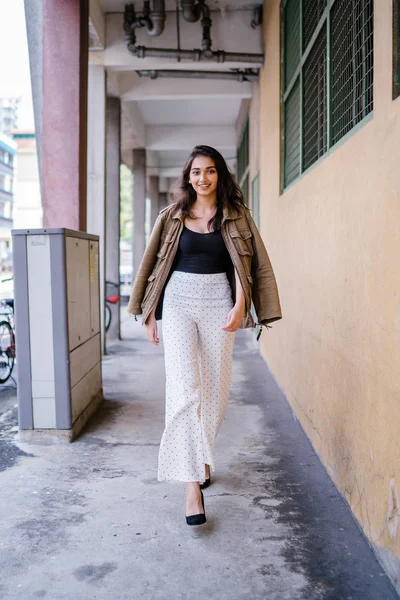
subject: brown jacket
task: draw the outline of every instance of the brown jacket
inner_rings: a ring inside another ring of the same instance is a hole
[[[245,207],[239,211],[233,208],[224,208],[221,232],[244,291],[245,301],[245,312],[240,328],[248,328],[256,325],[251,312],[252,301],[260,324],[265,325],[282,318],[279,296],[275,276],[263,241],[249,210]],[[161,210],[157,218],[134,281],[133,287],[128,307],[128,312],[135,315],[142,315],[142,324],[145,323],[154,306],[157,306],[155,315],[158,320],[162,318],[162,308],[164,291],[179,244],[179,240],[184,224],[184,219],[180,209],[175,211],[175,202]],[[231,285],[233,303],[236,296],[236,284],[233,267],[227,274]]]

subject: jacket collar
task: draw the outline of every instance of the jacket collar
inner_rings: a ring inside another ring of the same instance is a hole
[[[223,216],[222,223],[226,220],[231,220],[235,219],[240,218],[241,214],[238,210],[232,207],[224,207],[223,210]],[[182,220],[182,212],[180,208],[176,211],[175,211],[172,217],[174,219],[178,219]]]

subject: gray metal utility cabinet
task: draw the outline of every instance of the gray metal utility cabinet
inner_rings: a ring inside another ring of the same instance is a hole
[[[69,441],[74,439],[102,400],[102,387],[99,294],[99,237],[67,229],[34,229],[30,230],[13,230],[14,283],[16,326],[16,346],[18,381],[19,427],[21,439],[31,441],[53,436]]]

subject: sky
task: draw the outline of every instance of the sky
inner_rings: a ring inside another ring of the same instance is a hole
[[[34,129],[28,50],[26,32],[24,6],[24,0],[0,0],[0,97],[17,96],[21,97],[18,126],[19,129]]]

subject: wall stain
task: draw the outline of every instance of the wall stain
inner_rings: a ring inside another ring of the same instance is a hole
[[[394,540],[397,536],[398,530],[400,523],[400,510],[399,497],[396,482],[394,477],[392,477],[389,484],[389,494],[387,511],[386,524],[390,537]]]

